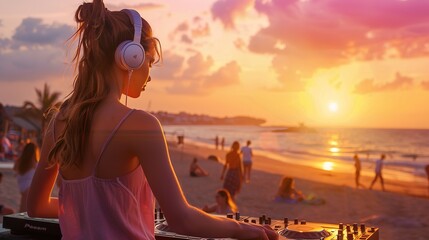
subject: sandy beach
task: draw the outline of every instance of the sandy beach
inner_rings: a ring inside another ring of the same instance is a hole
[[[283,217],[304,219],[309,222],[342,223],[348,224],[365,222],[367,226],[375,226],[380,228],[380,239],[408,239],[419,240],[428,239],[429,218],[428,214],[429,206],[429,200],[426,189],[415,188],[406,182],[385,182],[386,192],[382,192],[380,184],[376,184],[373,190],[354,188],[354,174],[340,174],[309,167],[284,163],[262,156],[258,155],[254,157],[254,162],[251,181],[244,185],[236,200],[241,215],[252,216],[256,217],[264,214],[274,219],[283,219]],[[222,160],[226,154],[226,150],[217,150],[190,144],[178,145],[174,142],[169,142],[169,146],[172,162],[184,193],[190,204],[200,207],[214,202],[215,191],[223,186],[220,176],[223,165],[219,162],[207,160],[208,155],[216,155]],[[314,195],[325,200],[325,204],[315,205],[301,203],[293,204],[277,203],[273,201],[280,179],[286,175],[296,178],[296,188],[308,195]],[[3,180],[0,186],[0,202],[17,210],[20,196],[14,174],[11,169],[2,168]],[[189,176],[188,170],[193,157],[198,157],[200,165],[208,171],[210,175],[206,177],[194,178]],[[372,177],[363,176],[360,181],[368,187]]]

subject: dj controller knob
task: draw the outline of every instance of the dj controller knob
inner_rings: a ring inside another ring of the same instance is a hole
[[[288,220],[289,221],[287,217],[285,217],[284,219],[284,223],[287,227],[288,224]]]
[[[296,217],[294,220],[294,224],[299,224],[299,221]]]
[[[227,213],[227,216],[225,217],[232,219],[233,219],[233,213]]]
[[[360,231],[363,233],[365,233],[366,229],[365,225],[366,224],[362,223],[360,225]]]
[[[343,233],[342,229],[339,229],[337,232],[337,240],[343,240]]]
[[[256,224],[256,220],[254,219],[252,219],[251,222],[252,223]]]
[[[354,236],[352,232],[348,232],[347,235],[347,240],[353,240],[354,238]]]
[[[347,224],[346,227],[346,231],[349,232],[351,231],[350,225]]]
[[[240,220],[240,213],[238,212],[235,213],[235,218],[236,220]]]
[[[305,225],[306,224],[306,220],[301,220],[301,225]]]
[[[358,231],[358,224],[357,223],[353,223],[353,231],[356,232]]]
[[[343,223],[339,223],[339,229],[343,230],[344,226]]]
[[[250,221],[248,219],[244,219],[244,222],[247,223]]]

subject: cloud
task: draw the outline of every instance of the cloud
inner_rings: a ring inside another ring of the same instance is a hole
[[[214,19],[219,19],[227,30],[236,27],[235,23],[239,17],[246,13],[247,7],[253,3],[254,10],[267,18],[268,24],[262,28],[247,40],[249,50],[255,53],[272,55],[275,60],[272,67],[278,74],[279,83],[288,85],[297,78],[303,79],[313,74],[317,69],[334,67],[356,61],[369,61],[389,59],[409,59],[429,56],[429,49],[427,45],[429,38],[429,1],[425,0],[401,1],[384,0],[374,1],[361,1],[327,0],[311,1],[291,0],[287,1],[281,0],[248,0],[219,0],[213,4],[211,11]],[[282,66],[287,65],[287,71]]]
[[[230,29],[235,28],[235,22],[236,18],[244,15],[246,11],[252,4],[254,0],[218,0],[212,5],[211,12],[214,20],[219,19],[223,24],[225,28]]]
[[[411,86],[413,82],[413,79],[409,77],[401,75],[399,72],[397,72],[393,81],[382,84],[376,84],[374,80],[372,79],[366,79],[358,83],[355,87],[355,88],[354,92],[360,94],[365,94],[369,93],[387,91],[391,91],[404,88],[405,87]]]
[[[173,31],[169,35],[170,40],[174,40],[176,36],[180,35],[180,41],[189,45],[194,43],[194,40],[197,39],[206,37],[210,36],[210,32],[211,32],[209,24],[205,20],[198,16],[197,16],[192,19],[191,23],[185,21],[177,25]]]
[[[42,19],[36,18],[25,18],[22,22],[16,29],[14,35],[12,36],[11,47],[13,48],[28,47],[30,48],[44,46],[59,46],[64,44],[69,36],[73,33],[73,29],[70,25],[52,23],[54,24],[43,24]]]
[[[158,79],[172,83],[173,84],[165,89],[170,93],[179,94],[207,94],[220,88],[237,84],[240,82],[240,76],[241,68],[235,60],[213,70],[214,62],[213,58],[209,56],[205,57],[199,52],[196,53],[187,59],[171,51],[166,51],[164,54],[164,61],[161,68],[155,68],[150,72],[154,79]]]
[[[41,19],[33,18],[25,18],[16,29],[12,37],[0,39],[0,81],[4,82],[9,81],[39,81],[48,78],[63,75],[66,70],[65,66],[66,58],[66,53],[64,50],[65,41],[70,37],[73,32],[73,27],[67,25],[54,23],[48,24],[43,23]]]

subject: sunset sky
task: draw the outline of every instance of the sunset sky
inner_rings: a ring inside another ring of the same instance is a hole
[[[155,35],[162,43],[164,62],[159,66],[152,69],[152,80],[140,98],[129,100],[130,107],[153,111],[185,112],[222,117],[243,115],[266,119],[268,125],[296,125],[301,122],[309,126],[402,128],[429,128],[429,5],[429,1],[424,0],[180,0],[140,1],[136,0],[106,0],[105,5],[111,10],[134,8],[151,24]],[[67,51],[66,39],[73,33],[75,26],[73,19],[74,13],[81,1],[68,0],[8,1],[0,0],[0,104],[19,106],[26,100],[36,101],[35,88],[42,89],[45,82],[55,91],[61,92],[64,99],[71,89],[73,76],[70,60],[73,50]]]

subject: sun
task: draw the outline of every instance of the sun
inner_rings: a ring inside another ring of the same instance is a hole
[[[338,110],[338,104],[335,102],[330,102],[328,105],[328,107],[329,111],[333,112],[337,112]]]

